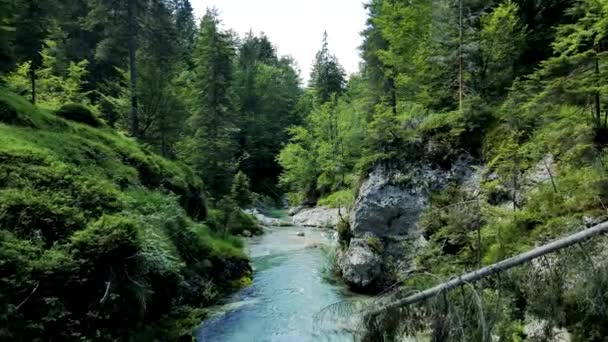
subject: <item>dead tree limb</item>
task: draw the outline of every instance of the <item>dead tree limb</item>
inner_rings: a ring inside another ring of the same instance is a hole
[[[111,284],[111,280],[109,280],[106,282],[106,286],[104,294],[99,303],[102,304],[104,303],[108,296]]]
[[[468,283],[474,282],[491,275],[496,274],[521,265],[539,257],[546,255],[571,246],[594,237],[608,232],[608,221],[549,243],[535,248],[529,251],[459,276],[453,278],[448,281],[412,295],[378,307],[369,311],[368,314],[372,315],[376,315],[391,309],[402,307],[423,301]]]
[[[20,304],[16,306],[15,311],[18,311],[32,296],[37,290],[39,287],[39,283],[37,283],[35,287],[31,292]]]

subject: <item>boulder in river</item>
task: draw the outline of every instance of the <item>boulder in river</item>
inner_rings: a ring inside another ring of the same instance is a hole
[[[340,217],[338,208],[318,207],[311,208],[304,208],[298,211],[297,214],[293,215],[292,221],[295,226],[313,227],[324,228],[335,228],[338,222]],[[343,208],[341,211],[342,215],[346,215],[346,211]]]
[[[302,237],[306,236],[304,235],[306,234],[302,231],[298,231],[300,232],[297,232],[297,236]]]

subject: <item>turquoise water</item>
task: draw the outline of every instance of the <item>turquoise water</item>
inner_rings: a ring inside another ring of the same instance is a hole
[[[219,313],[204,322],[197,334],[198,341],[211,342],[264,342],[353,341],[353,337],[346,334],[326,331],[320,328],[313,316],[327,305],[345,300],[347,296],[343,288],[329,283],[324,279],[322,270],[327,265],[327,255],[320,246],[331,244],[333,232],[308,228],[300,229],[306,233],[305,237],[297,237],[298,228],[293,227],[269,229],[264,236],[252,238],[248,243],[248,250],[254,270],[253,285],[232,296],[223,307],[218,308]]]

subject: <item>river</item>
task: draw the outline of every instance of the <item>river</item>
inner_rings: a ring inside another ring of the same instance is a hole
[[[319,328],[314,319],[315,314],[328,305],[348,299],[347,291],[342,287],[326,281],[323,270],[327,264],[326,246],[333,244],[333,231],[308,228],[283,227],[279,228],[268,228],[264,235],[248,239],[246,247],[254,268],[253,282],[251,286],[240,291],[229,298],[223,306],[217,309],[218,313],[204,322],[196,334],[197,340],[203,342],[291,342],[326,341],[334,342],[353,341],[353,337],[345,333],[330,333]],[[297,236],[298,231],[306,232],[304,237]]]

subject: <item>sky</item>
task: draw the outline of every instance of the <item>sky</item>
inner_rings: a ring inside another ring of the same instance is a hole
[[[308,81],[311,65],[314,59],[316,52],[320,49],[323,32],[327,30],[329,38],[329,50],[336,55],[348,74],[359,71],[360,55],[358,49],[362,41],[360,33],[364,28],[366,19],[366,12],[363,6],[364,0],[191,0],[197,18],[202,17],[208,7],[216,7],[220,13],[220,18],[225,29],[233,29],[242,36],[251,30],[255,33],[264,32],[276,47],[280,55],[290,55],[297,61],[303,80]]]

